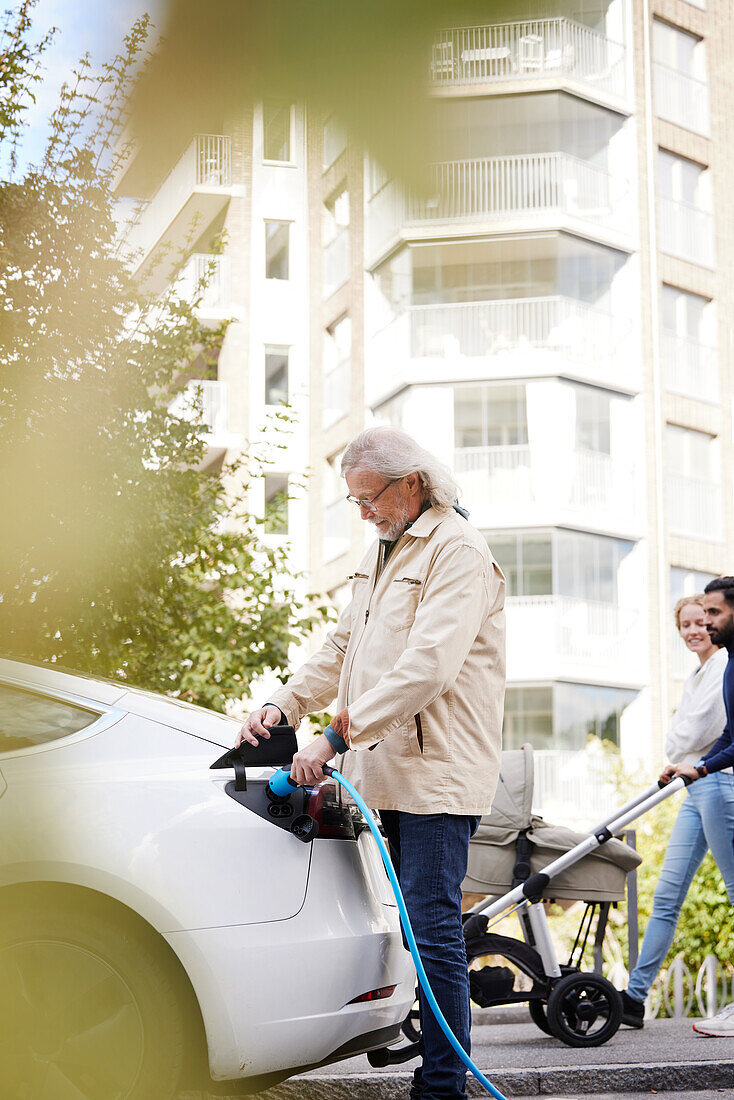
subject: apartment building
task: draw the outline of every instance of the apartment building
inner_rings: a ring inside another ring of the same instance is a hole
[[[259,489],[261,505],[308,472],[307,490],[294,491],[287,517],[268,537],[291,539],[294,565],[341,607],[366,536],[358,514],[345,502],[338,461],[348,440],[368,422],[398,424],[444,458],[455,471],[474,524],[482,530],[508,578],[508,673],[505,744],[534,743],[541,808],[592,816],[605,791],[593,737],[613,740],[629,763],[650,774],[662,760],[665,728],[691,661],[672,628],[671,604],[715,574],[734,570],[734,512],[731,344],[734,224],[726,199],[734,152],[726,108],[731,88],[732,15],[725,0],[523,0],[490,5],[492,24],[439,29],[426,64],[426,92],[435,115],[435,158],[424,186],[411,192],[346,136],[337,115],[308,118],[301,105],[267,101],[208,135],[197,135],[166,178],[152,183],[138,225],[141,279],[155,279],[154,250],[182,239],[195,216],[194,275],[223,229],[227,240],[203,307],[235,317],[219,359],[217,379],[203,382],[212,462],[253,440],[267,412],[288,399],[299,422]],[[134,161],[120,193],[141,192]]]

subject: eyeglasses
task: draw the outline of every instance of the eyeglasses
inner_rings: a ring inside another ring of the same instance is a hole
[[[350,495],[346,497],[346,500],[358,507],[373,511],[375,510],[375,503],[382,494],[392,485],[397,483],[403,479],[403,477],[389,481],[372,499],[360,499]]]

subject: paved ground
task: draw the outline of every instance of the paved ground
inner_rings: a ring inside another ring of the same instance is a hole
[[[623,1028],[603,1047],[582,1049],[568,1047],[543,1034],[532,1022],[519,1022],[517,1011],[512,1022],[492,1022],[491,1011],[477,1014],[472,1029],[473,1055],[479,1066],[501,1091],[514,1098],[542,1096],[549,1097],[614,1096],[614,1100],[663,1093],[667,1100],[684,1095],[690,1100],[717,1100],[720,1096],[734,1100],[734,1040],[704,1038],[694,1033],[689,1020],[649,1021],[642,1031]],[[262,1100],[406,1100],[413,1063],[374,1070],[364,1056],[308,1073],[262,1094]],[[473,1078],[466,1091],[475,1096],[487,1095]]]

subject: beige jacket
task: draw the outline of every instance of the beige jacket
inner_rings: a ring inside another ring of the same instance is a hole
[[[382,549],[378,541],[370,548],[352,579],[352,599],[322,647],[271,699],[295,727],[308,712],[330,706],[337,696],[336,711],[348,707],[350,750],[335,762],[372,807],[426,813],[483,814],[489,812],[498,779],[505,680],[504,578],[483,537],[456,512],[442,513],[429,507],[401,537],[381,571]]]

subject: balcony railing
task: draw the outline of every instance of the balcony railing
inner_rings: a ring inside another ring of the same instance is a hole
[[[556,352],[571,360],[594,361],[611,357],[614,351],[615,331],[610,314],[583,302],[562,296],[541,297],[409,307],[411,357],[463,355],[471,357],[491,355],[508,350],[533,348]]]
[[[431,79],[434,86],[468,85],[533,79],[570,78],[605,93],[624,98],[626,91],[624,47],[584,25],[565,18],[553,18],[525,22],[447,29],[440,32],[433,46],[431,66]]]
[[[209,311],[220,311],[226,309],[231,301],[229,256],[202,254],[197,253],[190,257],[177,280],[176,289],[181,298],[190,302],[198,298],[197,310],[202,313]]]
[[[223,381],[205,380],[193,380],[175,397],[169,406],[169,411],[175,416],[193,421],[200,417],[202,423],[212,436],[226,435],[228,431],[229,401],[228,383]]]
[[[610,187],[610,174],[562,151],[438,163],[433,167],[437,197],[431,200],[411,202],[408,212],[408,221],[452,220],[533,212],[560,211],[603,221],[611,216]]]
[[[427,199],[404,195],[396,180],[391,180],[371,200],[368,210],[369,251],[372,257],[404,227],[420,227],[439,222],[501,221],[559,215],[576,218],[607,228],[623,229],[626,216],[625,195],[621,192],[613,198],[613,181],[609,173],[569,154],[553,152],[437,163],[433,166],[431,185],[436,194]]]
[[[697,478],[669,474],[666,479],[667,515],[667,528],[670,533],[696,539],[720,541],[723,537],[722,528],[722,490],[719,484]]]
[[[594,665],[625,667],[634,665],[637,646],[635,639],[640,615],[636,611],[622,608],[615,604],[557,595],[527,597],[511,597],[507,599],[508,662],[522,664],[531,669],[535,656]],[[522,662],[517,656],[522,653]]]
[[[693,132],[706,136],[710,133],[708,84],[661,63],[657,62],[654,66],[654,103],[657,116]]]
[[[221,191],[231,186],[231,141],[229,136],[215,135],[197,135],[152,197],[141,209],[137,220],[128,233],[126,243],[140,265],[160,239],[164,239],[166,231],[185,208],[192,193],[197,190],[208,191]],[[190,224],[181,228],[184,233],[190,230]],[[197,210],[191,210],[192,220],[197,214]]]
[[[548,503],[548,480],[550,472],[545,461],[541,464],[529,445],[461,448],[455,451],[454,467],[468,499],[482,501],[488,506]],[[634,518],[636,514],[635,499],[632,482],[632,468],[616,461],[608,454],[575,449],[570,456],[570,462],[560,455],[554,482],[555,504],[581,511],[603,511]]]
[[[714,403],[719,401],[718,355],[717,348],[703,344],[698,341],[667,331],[662,335],[662,346],[666,389],[672,392]]]
[[[663,197],[658,197],[658,219],[659,247],[661,251],[684,260],[710,268],[714,268],[714,247],[713,218],[710,212],[701,209],[691,204]]]

